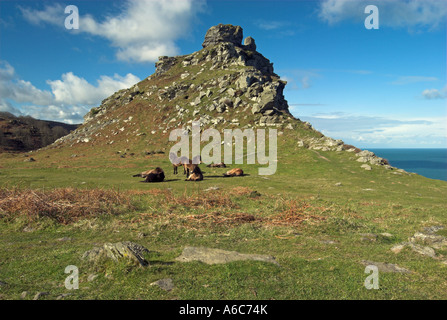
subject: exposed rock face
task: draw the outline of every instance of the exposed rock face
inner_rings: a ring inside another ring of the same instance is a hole
[[[226,25],[221,24],[212,27],[206,32],[205,39],[202,45],[203,48],[223,42],[228,42],[233,44],[237,46],[241,46],[241,44],[243,37],[243,31],[240,26]]]
[[[177,60],[176,57],[172,57],[162,56],[160,58],[159,56],[159,61],[155,63],[156,70],[155,75],[159,75],[165,72],[171,68],[175,64]]]

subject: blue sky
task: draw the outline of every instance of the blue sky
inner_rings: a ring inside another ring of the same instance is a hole
[[[160,55],[187,54],[201,49],[201,44],[208,28],[219,23],[226,23],[243,26],[244,36],[252,36],[256,41],[258,51],[274,63],[275,72],[288,82],[285,92],[292,114],[301,120],[308,121],[325,134],[362,148],[395,147],[447,147],[447,117],[446,40],[447,0],[413,0],[229,1],[219,0],[113,1],[0,1],[0,110],[43,119],[80,123],[85,113],[115,91],[132,85],[153,73],[154,63]],[[64,25],[65,15],[64,10],[67,5],[76,5],[80,11],[79,30],[67,30]],[[379,30],[365,29],[365,6],[376,5],[379,10]]]

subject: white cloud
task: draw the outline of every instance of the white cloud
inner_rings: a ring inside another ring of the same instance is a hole
[[[121,76],[116,73],[113,77],[107,76],[100,76],[94,85],[70,72],[63,74],[60,80],[48,80],[51,91],[38,89],[31,82],[20,79],[15,72],[14,68],[6,62],[0,60],[0,111],[8,112],[18,115],[27,114],[39,119],[54,120],[72,123],[77,123],[82,122],[82,117],[88,112],[91,107],[99,105],[102,100],[119,90],[130,87],[141,80],[137,77],[130,73],[125,76]],[[10,101],[14,102],[14,107],[13,105]]]
[[[442,90],[434,89],[427,89],[422,92],[422,96],[426,99],[432,100],[433,99],[445,99],[447,96],[447,84]]]
[[[284,28],[290,25],[290,23],[285,21],[276,21],[270,20],[272,21],[262,20],[260,19],[255,21],[255,25],[261,29],[269,31],[271,30],[275,30]]]
[[[38,104],[48,104],[52,102],[53,98],[51,93],[47,91],[43,91],[38,89],[29,82],[17,78],[14,68],[8,63],[4,61],[0,61],[0,96],[2,100],[6,99],[10,99],[18,103],[32,102]]]
[[[90,15],[80,15],[79,26],[79,32],[101,37],[110,41],[112,46],[117,48],[117,58],[121,60],[139,62],[152,62],[157,61],[160,55],[175,55],[179,53],[179,48],[175,45],[175,41],[182,37],[188,36],[192,27],[192,23],[196,17],[197,13],[202,11],[206,0],[128,0],[123,6],[122,12],[115,16],[108,16],[102,22]],[[59,22],[60,9],[64,18],[62,6],[57,5],[48,6],[42,11],[21,8],[24,18],[31,23],[38,24],[43,22],[56,25],[65,26]]]
[[[51,5],[46,5],[43,10],[34,10],[25,7],[19,6],[19,8],[25,20],[35,25],[40,25],[44,23],[48,23],[50,24],[64,26],[64,21],[66,16],[64,12],[64,8],[60,3],[56,3]]]
[[[440,24],[444,22],[447,15],[447,0],[387,0],[325,0],[321,2],[319,10],[319,17],[330,24],[338,23],[344,20],[355,20],[362,24],[366,17],[364,10],[367,5],[376,5],[379,10],[379,24],[393,27],[403,27],[411,30],[422,27],[430,29],[435,28]]]
[[[446,147],[447,143],[447,117],[429,118],[407,118],[393,119],[392,117],[376,116],[355,115],[338,112],[333,113],[315,114],[311,116],[305,116],[299,117],[304,121],[309,121],[316,129],[333,138],[344,140],[346,143],[355,145],[361,143],[360,147],[364,146],[371,147],[375,146],[386,147],[421,147],[429,145],[440,147]]]
[[[397,85],[403,85],[415,83],[424,82],[430,82],[439,80],[439,79],[435,77],[421,76],[401,76],[396,79],[396,80],[392,82],[392,84]]]
[[[130,87],[139,81],[139,78],[130,73],[123,77],[116,74],[112,77],[102,76],[97,81],[97,86],[90,84],[86,80],[75,75],[71,71],[62,75],[62,80],[46,81],[51,87],[55,102],[61,104],[78,105],[83,104],[91,106],[97,104],[104,98],[121,89]]]

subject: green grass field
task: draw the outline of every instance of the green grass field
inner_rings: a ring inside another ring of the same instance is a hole
[[[28,291],[27,299],[31,299],[36,292],[50,292],[39,299],[55,299],[59,294],[70,293],[65,299],[441,299],[447,298],[446,263],[447,249],[436,250],[437,259],[421,255],[407,248],[396,255],[389,249],[429,226],[447,226],[447,182],[423,178],[415,174],[395,174],[395,170],[374,166],[372,171],[363,171],[352,153],[314,151],[297,147],[290,136],[278,145],[278,168],[275,175],[259,177],[256,165],[231,165],[242,168],[248,176],[223,179],[224,169],[202,167],[205,178],[202,182],[186,182],[181,170],[175,176],[166,154],[146,156],[133,149],[122,159],[117,152],[125,149],[87,150],[51,149],[30,154],[37,161],[25,163],[23,154],[0,154],[0,187],[23,196],[20,209],[15,210],[1,207],[7,196],[0,199],[0,265],[0,299],[20,299],[21,292]],[[38,192],[49,193],[71,187],[67,192],[81,194],[81,190],[108,190],[127,200],[122,203],[113,202],[92,212],[85,211],[65,220],[58,220],[58,214],[45,214],[44,202],[28,207],[24,197]],[[125,262],[91,265],[80,258],[84,252],[105,242],[132,241],[149,248],[149,267],[140,267]],[[186,246],[201,246],[274,256],[280,266],[257,261],[242,261],[210,266],[200,262],[181,263],[174,260]],[[412,273],[379,273],[380,290],[368,290],[363,286],[367,275],[362,260],[397,264]],[[166,171],[166,181],[161,183],[143,183],[132,174],[160,165]],[[67,290],[64,285],[67,265],[78,266],[80,274],[79,290]],[[175,286],[171,292],[149,284],[163,278],[172,278]],[[86,280],[91,273],[99,276],[93,281]],[[365,239],[365,234],[374,234],[373,239]],[[211,186],[219,189],[206,191]],[[446,235],[444,229],[438,235]]]

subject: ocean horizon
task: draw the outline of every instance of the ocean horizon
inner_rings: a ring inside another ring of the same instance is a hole
[[[408,172],[413,172],[428,178],[447,181],[447,148],[364,148],[375,153],[379,157],[387,159],[391,166],[403,169]]]

